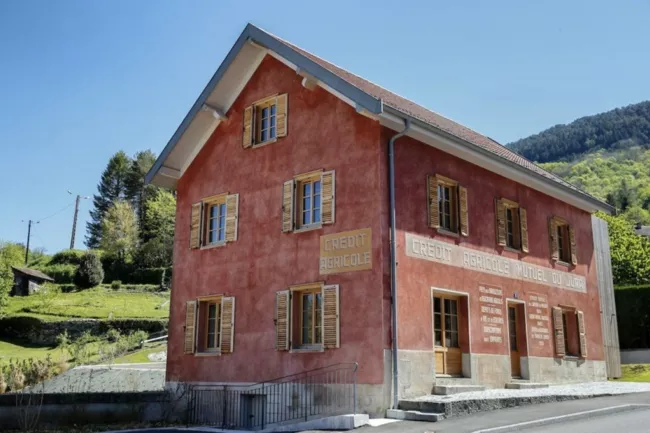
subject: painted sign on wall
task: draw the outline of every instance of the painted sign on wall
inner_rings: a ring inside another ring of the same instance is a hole
[[[321,236],[320,239],[320,263],[319,267],[321,275],[331,274],[345,272],[365,270],[372,268],[371,246],[371,228],[367,228],[357,230]]]
[[[550,321],[548,301],[547,296],[531,292],[529,295],[528,306],[528,311],[530,331],[530,335],[531,339],[537,342],[538,346],[545,346],[550,339],[550,334],[549,327]]]
[[[420,236],[406,233],[406,252],[407,256],[445,264],[471,270],[559,288],[586,293],[586,281],[585,277],[530,264],[524,262],[447,243]]]
[[[501,344],[503,341],[503,328],[504,324],[503,303],[503,293],[502,289],[493,287],[479,286],[479,299],[481,311],[481,319],[483,335],[483,341],[486,343],[492,343]]]

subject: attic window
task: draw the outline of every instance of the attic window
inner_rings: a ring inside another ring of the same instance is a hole
[[[279,138],[287,135],[287,93],[266,98],[256,102],[245,108],[244,112],[243,127],[243,140],[242,144],[244,148],[261,146],[275,141]]]

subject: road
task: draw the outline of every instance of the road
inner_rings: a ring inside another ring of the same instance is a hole
[[[637,410],[609,415],[595,417],[590,419],[573,421],[546,426],[521,430],[522,433],[563,433],[567,432],[576,433],[609,433],[613,432],[628,433],[647,433],[650,429],[650,410]]]

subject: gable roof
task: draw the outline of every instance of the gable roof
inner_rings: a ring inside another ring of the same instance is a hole
[[[479,165],[532,187],[590,212],[598,210],[613,213],[613,207],[579,189],[490,138],[434,112],[327,61],[253,25],[248,24],[227,56],[173,136],[146,177],[146,181],[163,186],[173,186],[198,150],[188,153],[192,157],[180,167],[171,167],[165,163],[191,127],[200,112],[215,108],[213,115],[217,121],[203,133],[202,139],[206,140],[222,119],[236,97],[217,87],[223,81],[233,81],[228,74],[234,70],[241,74],[242,58],[249,57],[250,75],[235,87],[237,96],[266,54],[272,55],[295,69],[298,74],[313,79],[322,87],[356,107],[357,111],[378,119],[385,125],[395,129],[403,128],[404,123],[395,124],[396,118],[412,121],[415,127],[433,134],[432,139],[438,142],[451,141],[443,150],[448,151],[454,146],[465,146],[453,153]],[[252,46],[258,49],[257,56],[247,52]],[[478,153],[471,159],[466,156],[467,151]],[[530,183],[521,182],[527,175],[532,178]],[[513,176],[507,176],[506,169],[514,169]]]
[[[54,280],[53,278],[37,270],[28,268],[12,267],[13,270],[24,275],[43,280],[53,282]]]

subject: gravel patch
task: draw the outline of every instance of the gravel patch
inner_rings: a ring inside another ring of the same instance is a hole
[[[38,390],[47,393],[84,393],[107,392],[126,392],[159,391],[164,389],[165,370],[147,369],[112,368],[103,366],[89,367],[85,366],[72,369],[52,379],[43,382],[42,387],[38,384]]]
[[[613,395],[643,392],[650,392],[650,383],[616,382],[591,382],[567,385],[557,385],[546,388],[530,389],[492,389],[448,395],[430,395],[419,397],[411,401],[435,402],[446,403],[459,401],[522,398],[557,396],[568,396],[583,397],[605,395]]]
[[[166,351],[163,351],[159,352],[150,354],[147,356],[150,361],[155,362],[165,362],[167,358],[167,353]]]

